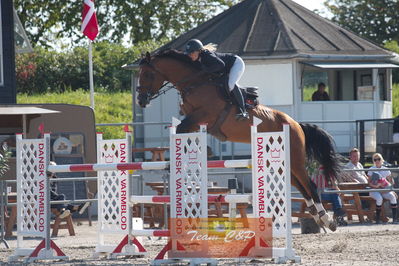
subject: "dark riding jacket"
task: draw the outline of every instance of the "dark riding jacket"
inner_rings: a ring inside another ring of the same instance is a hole
[[[200,62],[202,70],[207,72],[210,73],[229,73],[237,57],[233,54],[227,53],[222,53],[212,52],[208,50],[202,50],[199,55],[199,57],[198,61]]]

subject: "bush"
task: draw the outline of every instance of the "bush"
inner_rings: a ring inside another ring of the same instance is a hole
[[[87,47],[77,47],[69,51],[61,52],[47,50],[37,46],[32,54],[17,54],[16,59],[17,92],[32,94],[51,92],[63,92],[67,90],[74,91],[80,89],[89,90],[88,51]],[[162,45],[166,40],[158,42],[152,41],[142,43],[134,47],[128,48],[118,44],[114,44],[107,42],[93,43],[93,66],[94,86],[102,88],[106,91],[110,92],[130,90],[130,72],[121,68],[121,66],[127,63],[132,63],[140,57],[142,52],[151,51]]]

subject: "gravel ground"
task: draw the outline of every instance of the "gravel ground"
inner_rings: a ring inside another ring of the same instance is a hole
[[[297,254],[301,257],[302,265],[312,265],[316,266],[329,265],[399,265],[399,225],[386,224],[382,225],[366,225],[352,224],[345,227],[341,227],[335,232],[301,235],[299,225],[294,223],[293,227],[293,245]],[[144,245],[149,250],[149,254],[148,258],[120,258],[116,260],[110,260],[105,258],[97,259],[91,258],[94,251],[97,239],[96,228],[96,222],[91,228],[85,220],[83,223],[78,222],[75,226],[76,236],[69,236],[66,230],[60,230],[58,237],[53,239],[56,243],[64,252],[69,257],[69,261],[63,262],[54,261],[35,263],[38,265],[123,265],[127,264],[138,265],[148,265],[155,256],[161,249],[167,240],[155,238],[150,239],[144,239]],[[16,237],[7,240],[11,248],[7,249],[0,243],[0,265],[17,265],[6,262],[16,245]],[[241,263],[241,265],[264,265],[271,264],[269,260]],[[221,260],[219,264],[228,265],[239,265],[240,263],[229,260]],[[119,238],[116,236],[112,236],[116,243]],[[33,244],[38,241],[32,241]],[[297,265],[291,263],[288,265]]]

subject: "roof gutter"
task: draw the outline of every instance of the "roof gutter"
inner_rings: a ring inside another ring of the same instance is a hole
[[[268,56],[242,56],[243,59],[254,60],[280,59],[287,59],[300,58],[307,59],[328,60],[380,60],[382,59],[399,60],[399,57],[394,55],[395,54],[389,55],[331,55],[327,54],[313,55],[297,53],[295,54],[288,55]]]
[[[323,60],[349,60],[347,61],[356,60],[368,60],[366,61],[375,60],[387,60],[399,63],[399,55],[395,53],[388,55],[336,55],[326,54],[314,55],[298,53],[288,55],[268,56],[240,56],[244,59],[249,60],[262,60],[285,59],[292,59],[296,58],[303,59],[307,59],[314,60],[312,59]],[[128,70],[134,70],[138,69],[139,65],[138,63],[133,63],[131,64],[126,64],[122,66],[123,69]]]
[[[125,64],[122,66],[120,67],[126,70],[137,70],[139,66],[139,64],[137,63],[134,63],[130,64]]]

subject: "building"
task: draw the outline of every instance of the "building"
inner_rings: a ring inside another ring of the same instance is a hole
[[[391,92],[392,88],[392,68],[396,68],[399,56],[338,26],[290,0],[245,0],[172,41],[159,49],[170,48],[182,50],[189,39],[196,38],[205,43],[218,43],[218,51],[235,53],[241,56],[246,64],[246,71],[239,85],[259,87],[260,103],[287,113],[298,121],[317,123],[333,135],[339,152],[346,152],[356,144],[356,127],[352,120],[364,119],[391,118],[392,114]],[[177,117],[178,113],[177,95],[172,94],[162,97],[143,111],[143,121],[168,121],[172,115]],[[316,89],[319,82],[325,82],[331,101],[311,101],[311,95]],[[366,124],[366,151],[375,150],[376,134],[375,124]],[[220,153],[224,149],[228,155],[233,149],[236,155],[245,154],[247,146],[239,144],[234,146],[215,143],[214,150]],[[160,138],[159,131],[151,130],[143,132],[145,146],[158,145]]]
[[[14,36],[13,4],[13,0],[2,0],[0,3],[0,104],[12,104],[16,103],[15,73],[15,59]]]

